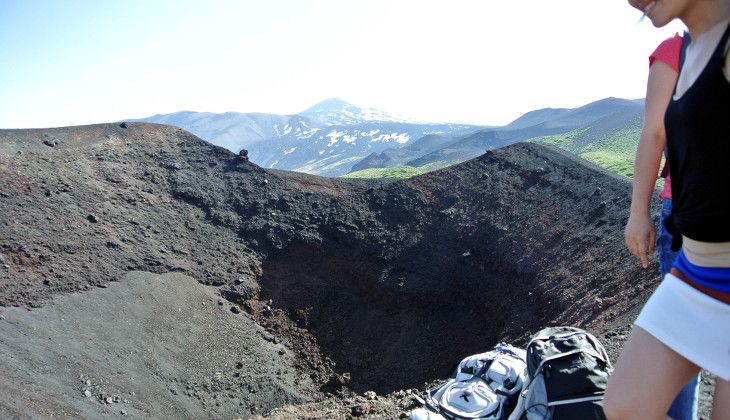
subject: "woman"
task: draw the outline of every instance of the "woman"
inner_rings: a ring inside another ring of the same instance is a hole
[[[639,258],[644,268],[648,267],[648,255],[653,252],[655,236],[659,260],[659,268],[661,279],[669,273],[678,253],[671,250],[672,236],[663,225],[664,220],[671,214],[671,183],[666,163],[662,172],[666,184],[659,195],[662,201],[659,235],[657,235],[650,213],[650,203],[655,186],[656,176],[666,144],[666,138],[664,124],[664,114],[672,96],[678,75],[683,43],[688,43],[689,39],[676,35],[663,41],[648,58],[650,67],[645,104],[644,121],[635,159],[631,209],[630,215],[625,231],[625,242],[630,252]],[[691,420],[696,419],[699,382],[698,374],[683,388],[674,400],[667,414],[674,420]]]
[[[712,419],[730,419],[730,212],[728,162],[730,151],[730,62],[726,57],[730,32],[730,0],[629,0],[631,5],[645,12],[655,26],[660,27],[679,17],[687,27],[693,40],[688,48],[673,96],[666,111],[665,120],[673,199],[672,214],[666,225],[682,244],[677,262],[644,307],[617,363],[616,369],[610,380],[603,407],[609,419],[664,419],[671,401],[684,384],[704,368],[717,375]]]

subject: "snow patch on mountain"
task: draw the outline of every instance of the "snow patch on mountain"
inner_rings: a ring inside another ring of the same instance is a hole
[[[299,139],[309,139],[322,129],[320,128],[314,128],[312,129],[296,133],[299,135],[295,136]]]
[[[389,134],[383,134],[379,136],[372,138],[371,142],[381,142],[385,143],[394,141],[400,144],[405,144],[410,140],[410,136],[406,133],[391,133]]]
[[[329,138],[330,140],[328,144],[324,147],[329,147],[338,142],[340,137],[346,133],[337,131],[339,130],[335,130],[324,136]]]
[[[420,123],[410,119],[372,108],[361,108],[344,101],[338,98],[330,98],[319,103],[298,114],[318,122],[323,125],[331,126],[336,125],[353,125],[365,122],[378,121]]]

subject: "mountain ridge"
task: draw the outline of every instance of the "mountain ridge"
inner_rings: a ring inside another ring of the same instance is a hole
[[[371,168],[381,168],[403,166],[420,167],[428,164],[437,167],[458,163],[478,156],[486,150],[490,150],[523,141],[537,141],[542,138],[564,134],[577,130],[589,130],[594,137],[584,137],[584,141],[601,141],[600,135],[609,136],[616,132],[634,127],[643,121],[643,100],[628,100],[617,98],[606,98],[577,108],[567,109],[546,108],[529,112],[503,127],[482,129],[462,138],[455,138],[443,144],[441,148],[425,153],[414,152],[406,148],[388,149],[378,153],[373,153],[353,166],[353,171]],[[629,150],[620,151],[621,159],[626,160],[626,155],[632,153],[638,138],[638,134],[631,144],[626,145]],[[621,164],[621,171],[626,174],[625,164]],[[575,151],[575,148],[566,150]]]
[[[590,125],[607,116],[625,113],[628,121],[641,112],[643,100],[631,100],[609,97],[575,108],[546,108],[528,112],[506,125],[499,127],[414,122],[379,110],[359,107],[338,98],[328,98],[296,114],[286,115],[226,112],[221,114],[186,111],[133,120],[174,125],[185,129],[215,144],[236,152],[244,147],[254,162],[264,167],[291,170],[327,176],[338,176],[362,169],[404,166],[425,166],[439,168],[476,157],[484,151],[531,139],[562,134],[578,129],[587,129]],[[425,142],[431,142],[429,147],[422,147]]]

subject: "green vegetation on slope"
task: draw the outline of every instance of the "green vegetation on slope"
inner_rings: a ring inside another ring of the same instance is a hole
[[[619,175],[629,178],[633,177],[634,158],[641,129],[641,120],[636,120],[615,131],[602,131],[593,127],[587,127],[560,134],[533,138],[527,141],[555,146],[574,154]],[[405,179],[448,166],[458,162],[434,162],[419,167],[405,166],[386,168],[373,168],[357,171],[342,176],[346,178],[380,178]]]
[[[587,160],[615,173],[629,178],[633,177],[633,170],[634,158],[641,128],[638,124],[632,124],[631,126],[612,132],[599,135],[592,138],[590,130],[586,129],[575,130],[570,132],[557,135],[541,137],[529,140],[539,143],[553,145],[575,154]]]
[[[374,179],[378,178],[399,179],[405,179],[450,166],[460,162],[446,161],[435,161],[416,167],[406,165],[386,168],[370,168],[352,172],[341,176],[344,178],[361,178]]]
[[[579,154],[579,156],[608,170],[617,174],[630,178],[633,176],[633,159],[630,160],[624,157],[609,151],[593,151]]]
[[[529,140],[533,142],[553,145],[572,152],[578,147],[575,144],[577,139],[587,131],[587,129],[579,129],[555,135],[539,137]]]
[[[369,178],[367,179],[380,178],[405,179],[427,172],[420,167],[404,166],[397,166],[399,167],[381,168],[369,168],[349,173],[342,176],[344,178]]]

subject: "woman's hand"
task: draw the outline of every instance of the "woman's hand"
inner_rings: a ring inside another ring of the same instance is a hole
[[[624,233],[625,244],[631,253],[640,259],[641,264],[644,268],[648,268],[649,264],[649,260],[648,256],[653,253],[655,249],[656,231],[653,221],[648,214],[641,215],[631,214],[627,223]]]

